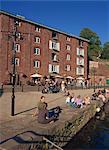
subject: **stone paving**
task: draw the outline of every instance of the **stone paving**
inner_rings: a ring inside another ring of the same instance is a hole
[[[4,93],[2,97],[0,97],[0,134],[1,144],[3,148],[6,148],[12,144],[12,145],[17,144],[16,140],[13,140],[16,135],[20,134],[20,138],[23,136],[24,139],[31,138],[29,137],[34,136],[33,132],[38,133],[36,134],[41,134],[45,133],[47,128],[51,128],[53,126],[58,126],[59,123],[61,122],[61,123],[68,119],[68,116],[78,113],[78,109],[72,112],[72,110],[69,110],[68,106],[66,106],[65,102],[65,98],[63,94],[64,93],[48,94],[43,94],[46,97],[45,100],[48,104],[49,108],[50,108],[54,107],[58,105],[62,107],[63,108],[62,112],[58,121],[53,124],[41,125],[38,123],[36,117],[32,117],[32,115],[34,112],[37,106],[37,102],[39,101],[41,96],[42,96],[42,93],[40,92],[16,92],[15,107],[15,116],[12,117],[10,114],[11,110],[11,93]],[[76,96],[77,95],[80,94],[81,96],[88,95],[89,95],[94,91],[90,89],[91,90],[86,89],[88,90],[74,90],[69,92],[74,92]]]

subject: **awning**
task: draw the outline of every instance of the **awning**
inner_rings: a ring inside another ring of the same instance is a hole
[[[41,77],[43,76],[37,73],[34,74],[29,77],[35,78],[38,77],[36,78]]]

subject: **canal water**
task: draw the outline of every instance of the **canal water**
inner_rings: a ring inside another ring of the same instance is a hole
[[[71,141],[64,147],[64,150],[109,150],[109,103],[107,103],[103,109],[103,111],[98,114],[96,114],[96,116],[92,119],[88,123],[77,135],[73,137]]]

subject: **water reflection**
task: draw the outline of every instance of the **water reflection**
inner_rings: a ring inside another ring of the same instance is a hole
[[[80,132],[69,142],[64,149],[65,150],[73,150],[71,149],[78,150],[109,150],[109,103],[107,103],[103,109],[103,111],[99,113],[92,119],[90,121],[81,131],[82,132]]]

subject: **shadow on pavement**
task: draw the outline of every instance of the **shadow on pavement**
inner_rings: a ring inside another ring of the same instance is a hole
[[[37,108],[38,107],[33,107],[33,108],[26,110],[16,113],[15,112],[15,116],[21,114],[32,110]]]

